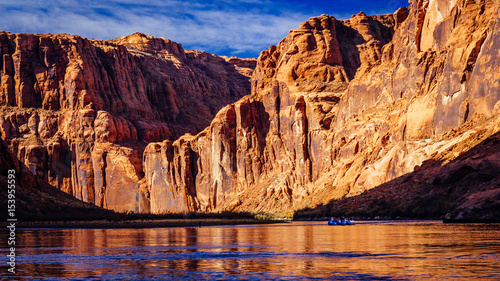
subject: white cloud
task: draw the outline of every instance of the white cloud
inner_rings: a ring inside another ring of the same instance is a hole
[[[74,0],[69,1],[55,0],[41,2],[32,0],[23,1],[22,5],[19,1],[6,0],[0,7],[0,29],[15,32],[42,33],[64,33],[75,34],[85,37],[105,40],[127,35],[138,31],[173,40],[182,44],[187,49],[197,49],[227,55],[256,56],[270,45],[276,44],[294,28],[311,16],[298,12],[289,11],[284,14],[273,14],[271,1],[263,0],[217,1],[208,2],[204,1],[150,1],[140,4],[133,0],[89,1],[84,4]],[[254,10],[244,10],[238,5],[247,5]]]

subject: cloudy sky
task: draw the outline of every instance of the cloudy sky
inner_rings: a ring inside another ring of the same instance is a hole
[[[92,0],[88,1],[70,0],[0,0],[0,29],[16,33],[24,32],[31,33],[61,33],[76,34],[84,37],[107,40],[138,32],[141,32],[170,39],[182,44],[185,49],[201,50],[220,55],[247,57],[257,57],[261,51],[278,42],[287,35],[289,30],[296,28],[302,22],[311,17],[326,14],[332,15],[339,19],[346,19],[362,10],[367,14],[377,14],[392,13],[402,6],[408,6],[408,0],[328,0],[324,1],[242,0],[201,1],[163,0],[142,1],[122,0]]]

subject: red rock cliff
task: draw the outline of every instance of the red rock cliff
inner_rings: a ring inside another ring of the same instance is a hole
[[[155,212],[197,210],[209,211],[220,208],[233,208],[240,205],[253,204],[258,201],[267,209],[281,209],[290,207],[294,197],[303,192],[304,186],[317,180],[321,168],[313,165],[323,165],[311,159],[331,151],[331,145],[311,138],[309,131],[329,131],[333,116],[328,112],[336,108],[341,94],[360,66],[367,67],[376,62],[384,43],[389,42],[393,33],[393,15],[370,17],[361,13],[346,21],[339,21],[329,15],[313,18],[294,31],[278,45],[261,53],[252,80],[252,95],[226,107],[218,113],[211,126],[195,137],[189,136],[183,137],[173,143],[169,141],[148,145],[144,156],[147,184],[151,194],[151,210]],[[247,191],[255,194],[254,198],[240,196]],[[316,151],[310,151],[311,142],[313,140]]]
[[[261,53],[252,80],[252,94],[222,109],[208,128],[195,136],[184,136],[174,142],[152,143],[145,149],[144,162],[146,185],[150,193],[151,212],[199,210],[290,211],[325,203],[335,199],[353,196],[412,171],[430,159],[446,164],[500,129],[500,83],[496,71],[500,62],[499,1],[412,1],[409,8],[401,8],[390,16],[367,16],[361,13],[341,22],[328,15],[313,18],[301,25],[278,44]]]
[[[185,133],[197,133],[209,125],[216,113],[224,106],[239,99],[250,92],[248,73],[252,71],[252,64],[238,66],[222,58],[204,52],[184,50],[180,44],[161,38],[156,38],[139,33],[109,41],[96,41],[70,35],[49,35],[15,34],[0,32],[1,81],[0,94],[0,134],[17,156],[35,174],[62,190],[84,201],[119,211],[149,211],[149,193],[141,184],[143,176],[142,157],[144,148],[149,142],[176,138]]]

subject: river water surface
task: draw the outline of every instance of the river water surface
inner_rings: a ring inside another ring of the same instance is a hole
[[[370,280],[473,279],[482,277],[488,280],[500,280],[500,224],[448,224],[428,222],[361,222],[353,226],[329,226],[324,222],[295,222],[283,224],[189,228],[111,229],[33,229],[17,230],[16,275],[30,279],[53,279],[80,280],[87,278],[98,280],[122,279],[133,280],[158,279],[169,280],[202,280],[263,279]],[[1,279],[12,277],[7,271],[7,267],[2,266]]]

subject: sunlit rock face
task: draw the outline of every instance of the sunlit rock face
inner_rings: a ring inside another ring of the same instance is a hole
[[[285,212],[326,203],[333,199],[355,196],[417,169],[426,161],[439,161],[444,165],[500,129],[500,80],[496,72],[500,59],[498,1],[411,1],[409,8],[402,8],[391,15],[378,16],[354,15],[348,20],[339,20],[325,15],[311,19],[294,30],[278,44],[261,53],[252,77],[252,94],[221,109],[209,127],[197,135],[186,135],[173,142],[150,143],[144,153],[146,188],[149,192],[152,212],[179,211],[212,211],[216,210]]]
[[[142,156],[145,148],[149,142],[177,138],[185,133],[197,133],[204,129],[222,107],[250,93],[249,73],[253,70],[256,60],[218,57],[204,52],[184,50],[181,45],[172,41],[138,33],[109,41],[96,41],[70,35],[37,35],[0,32],[1,81],[0,94],[0,133],[11,149],[30,171],[51,184],[81,200],[119,211],[149,212],[149,191],[145,188]]]
[[[466,187],[450,192],[446,202],[458,202],[460,208],[448,215],[465,217],[473,211],[476,202],[487,204],[496,197],[498,186],[491,174],[497,167],[497,156],[481,151],[467,152],[500,130],[500,80],[497,73],[500,66],[499,1],[415,1],[389,15],[370,16],[360,13],[344,21],[325,15],[309,19],[276,45],[262,52],[257,61],[220,57],[197,51],[185,51],[178,43],[141,34],[136,34],[109,41],[98,41],[67,35],[0,34],[1,70],[0,105],[0,131],[10,148],[31,172],[77,198],[114,210],[139,212],[240,211],[291,212],[324,204],[336,199],[356,197],[384,184],[395,190],[391,195],[374,193],[378,199],[401,201],[407,193],[404,188],[441,195],[446,171],[475,171],[487,166],[487,173],[471,173]],[[413,172],[420,178],[400,177]]]
[[[12,194],[15,194],[15,218],[23,221],[46,220],[73,220],[110,218],[114,212],[98,207],[93,204],[83,202],[57,189],[38,177],[12,153],[3,139],[0,139],[0,188],[2,192],[0,194],[0,205],[5,206],[12,205]],[[9,215],[13,213],[5,211],[0,216],[3,220],[13,219]]]

